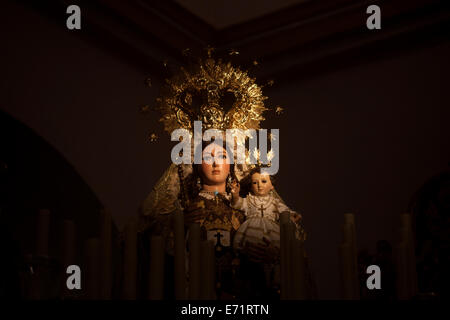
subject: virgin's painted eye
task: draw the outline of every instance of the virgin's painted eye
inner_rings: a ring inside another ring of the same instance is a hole
[[[257,183],[258,182],[254,182],[252,183],[256,185]]]
[[[263,184],[264,183],[268,182],[266,180],[262,180]]]

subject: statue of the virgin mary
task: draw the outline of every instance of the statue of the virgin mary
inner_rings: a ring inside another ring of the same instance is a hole
[[[221,268],[221,287],[224,297],[234,297],[241,288],[237,288],[232,278],[236,273],[234,269],[240,255],[232,249],[233,237],[246,218],[243,212],[232,207],[230,189],[233,183],[243,181],[255,166],[248,162],[233,164],[237,161],[229,161],[235,154],[239,144],[243,145],[247,158],[250,153],[246,147],[246,137],[238,134],[248,129],[259,129],[265,110],[264,101],[267,97],[263,96],[261,88],[247,73],[221,60],[214,60],[209,53],[207,58],[187,68],[181,68],[179,73],[168,80],[162,94],[157,100],[157,108],[161,113],[165,130],[170,134],[176,129],[187,129],[193,139],[194,121],[201,121],[203,130],[209,129],[226,130],[237,133],[233,136],[235,149],[231,151],[224,146],[225,134],[208,142],[202,141],[198,147],[202,157],[202,164],[170,164],[149,195],[141,205],[139,221],[140,243],[145,247],[144,240],[148,233],[162,236],[165,241],[166,254],[169,259],[173,254],[173,240],[172,219],[175,211],[183,210],[186,226],[190,223],[200,223],[202,239],[214,242],[216,248],[220,247],[216,262]],[[259,252],[268,261],[277,262],[278,252],[270,245]],[[170,287],[170,277],[167,277],[167,287]],[[194,159],[194,146],[190,157]],[[166,297],[172,297],[168,289]],[[210,159],[205,161],[205,152]],[[149,252],[144,247],[141,252]],[[140,260],[146,261],[143,255]]]

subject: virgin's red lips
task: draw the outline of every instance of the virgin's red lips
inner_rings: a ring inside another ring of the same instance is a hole
[[[220,174],[220,170],[214,170],[213,169],[212,174]]]

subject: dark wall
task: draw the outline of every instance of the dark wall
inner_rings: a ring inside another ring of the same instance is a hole
[[[139,114],[139,106],[154,101],[154,89],[145,87],[144,80],[150,75],[135,69],[115,58],[114,54],[98,49],[94,43],[85,41],[84,33],[77,34],[66,29],[64,19],[61,19],[62,26],[25,6],[9,2],[3,2],[4,9],[0,10],[2,27],[1,34],[3,53],[0,64],[4,76],[0,81],[0,108],[33,129],[64,156],[96,193],[99,199],[115,218],[118,225],[123,225],[129,216],[135,215],[139,205],[170,160],[169,146],[162,143],[157,144],[159,150],[155,152],[155,147],[148,144],[146,139],[150,126],[149,119]],[[162,156],[154,157],[159,151]]]
[[[52,260],[62,262],[63,251],[62,242],[63,236],[62,232],[63,220],[70,220],[74,222],[76,231],[73,263],[79,264],[82,262],[84,241],[89,238],[99,236],[100,210],[102,206],[90,188],[81,178],[74,169],[59,153],[28,127],[3,112],[0,112],[0,209],[1,249],[3,253],[2,274],[6,275],[0,284],[0,296],[4,298],[23,297],[27,296],[25,286],[20,286],[21,280],[25,281],[25,277],[31,264],[30,257],[37,254],[37,239],[38,235],[37,224],[39,210],[50,210],[48,252]],[[58,281],[53,278],[52,284]],[[117,238],[117,231],[113,234]]]
[[[359,248],[374,251],[376,241],[383,239],[393,242],[399,214],[405,213],[414,194],[429,177],[449,169],[450,159],[450,128],[448,122],[450,118],[450,104],[448,75],[450,71],[450,44],[446,43],[432,48],[426,48],[401,56],[337,72],[300,84],[292,84],[270,94],[271,99],[286,107],[285,115],[280,122],[274,120],[273,127],[280,126],[281,155],[280,170],[278,176],[279,191],[289,204],[304,212],[305,222],[309,235],[309,249],[314,269],[318,275],[319,288],[324,299],[337,296],[337,252],[336,245],[340,239],[339,227],[343,220],[343,213],[350,212],[356,213]]]

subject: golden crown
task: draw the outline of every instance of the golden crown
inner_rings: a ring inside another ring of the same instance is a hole
[[[261,154],[259,149],[257,148],[256,148],[252,150],[254,151],[246,151],[246,153],[245,162],[249,170],[255,169],[258,168],[270,167],[272,164],[272,160],[274,157],[274,153],[272,149],[268,150],[267,157],[268,163],[263,163],[261,160]],[[256,161],[256,163],[252,163],[250,156],[250,153],[252,153],[254,158]]]
[[[180,72],[171,78],[166,80],[166,86],[162,89],[162,94],[157,100],[156,109],[162,113],[160,120],[164,124],[164,128],[170,135],[174,129],[184,128],[192,132],[194,121],[201,121],[204,130],[212,128],[221,130],[232,129],[259,129],[260,121],[264,120],[263,112],[269,109],[264,106],[264,101],[268,98],[263,95],[261,87],[255,83],[255,79],[250,77],[247,72],[235,67],[229,62],[225,63],[220,59],[216,60],[209,57],[188,68],[181,67]]]

